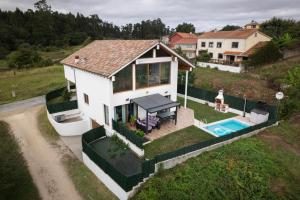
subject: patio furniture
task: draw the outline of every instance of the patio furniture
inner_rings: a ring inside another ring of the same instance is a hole
[[[163,121],[171,119],[175,119],[175,112],[171,112],[167,111],[168,112],[165,112],[157,114],[157,117],[161,119]]]
[[[146,123],[144,123],[140,120],[138,120],[140,119],[136,120],[136,128],[141,130],[146,133],[148,133],[152,131],[152,126],[148,124],[148,128],[147,130],[146,126],[147,128]]]
[[[175,107],[175,111],[171,113],[169,117],[172,117],[172,119],[175,119],[175,125],[177,122],[177,109],[180,104],[180,103],[172,101],[172,100],[160,94],[154,94],[150,95],[136,98],[135,99],[131,99],[131,102],[135,104],[146,111],[146,118],[145,123],[149,125],[150,122],[151,124],[158,120],[154,118],[149,116],[148,114],[158,113],[160,111],[168,110]],[[159,124],[156,123],[156,127],[159,127],[161,121],[159,121]],[[137,110],[137,117],[138,115],[138,108]],[[162,117],[162,119],[165,119],[166,115],[165,117]],[[150,120],[148,119],[151,118]]]

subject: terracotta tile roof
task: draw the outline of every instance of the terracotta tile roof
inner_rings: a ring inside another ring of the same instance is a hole
[[[177,32],[172,35],[176,34],[183,38],[197,38],[197,35],[196,35],[192,33]]]
[[[96,40],[84,47],[74,53],[61,61],[61,63],[67,65],[81,69],[87,71],[99,74],[107,77],[111,75],[118,70],[131,62],[140,55],[157,44],[159,44],[159,40]],[[79,62],[75,64],[75,56],[79,56]]]
[[[247,38],[254,33],[258,31],[257,29],[242,29],[240,30],[230,31],[226,31],[210,32],[206,32],[199,36],[198,38],[201,39],[201,38],[204,39],[245,39]]]
[[[229,55],[239,55],[243,52],[233,51],[225,51],[224,54]]]
[[[256,50],[266,45],[268,42],[259,42],[253,46],[249,49],[241,54],[241,56],[249,56],[253,54]]]

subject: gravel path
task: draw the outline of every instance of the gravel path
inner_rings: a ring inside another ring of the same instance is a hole
[[[37,113],[42,106],[35,106],[41,104],[42,104],[42,98],[38,98],[37,100],[20,103],[0,108],[0,120],[3,120],[9,123],[13,133],[19,141],[24,157],[28,164],[31,175],[39,190],[42,199],[48,200],[60,200],[64,199],[69,200],[76,200],[81,199],[80,195],[78,194],[72,181],[68,175],[63,165],[62,161],[63,149],[54,145],[51,145],[40,133],[37,122]]]

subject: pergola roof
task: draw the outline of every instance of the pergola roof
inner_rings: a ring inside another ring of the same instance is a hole
[[[169,99],[159,94],[152,94],[154,95],[150,95],[133,99],[131,99],[131,101],[150,113],[153,113],[162,110],[167,109],[181,105],[180,104],[180,103],[172,101]]]

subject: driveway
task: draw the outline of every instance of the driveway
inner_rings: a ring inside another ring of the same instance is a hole
[[[39,98],[37,98],[16,103],[11,104],[7,106],[3,104],[0,108],[0,120],[3,120],[9,123],[13,133],[19,141],[22,152],[28,164],[29,170],[37,187],[38,187],[42,199],[50,200],[59,200],[64,199],[69,200],[77,200],[81,198],[67,172],[62,162],[62,158],[68,150],[67,151],[64,145],[51,145],[41,134],[38,127],[37,117],[38,111],[42,108],[43,100],[40,96]]]

